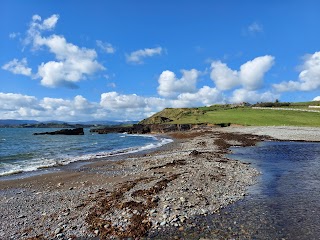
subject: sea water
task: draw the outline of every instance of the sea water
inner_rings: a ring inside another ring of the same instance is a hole
[[[172,141],[170,139],[148,135],[110,134],[102,134],[90,133],[88,129],[84,129],[85,135],[33,135],[33,133],[40,132],[46,132],[55,131],[58,129],[20,128],[0,128],[0,176],[8,175],[17,173],[34,171],[40,169],[63,165],[66,165],[72,162],[97,159],[109,156],[146,150],[161,146]]]

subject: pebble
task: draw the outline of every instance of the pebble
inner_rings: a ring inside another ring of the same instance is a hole
[[[63,238],[64,236],[64,234],[62,233],[60,233],[55,236],[58,238]]]
[[[62,229],[61,228],[57,228],[54,233],[55,233],[56,236],[58,234],[61,233]]]
[[[160,224],[160,226],[163,226],[167,224],[167,222],[166,221],[162,221]]]

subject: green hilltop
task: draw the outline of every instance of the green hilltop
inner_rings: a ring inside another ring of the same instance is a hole
[[[140,122],[142,124],[164,124],[168,123],[177,124],[218,124],[224,126],[231,124],[249,126],[303,126],[320,127],[320,101],[293,103],[281,103],[277,101],[273,103],[259,103],[252,105],[246,103],[238,104],[229,104],[213,105],[208,107],[188,108],[167,108]],[[317,106],[312,108],[311,106]]]

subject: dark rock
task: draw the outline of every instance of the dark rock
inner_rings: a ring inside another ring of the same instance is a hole
[[[35,133],[32,135],[84,135],[84,133],[83,128],[76,128],[74,129],[64,129],[56,131],[50,132]]]
[[[109,127],[98,129],[91,129],[90,132],[96,132],[100,134],[115,133],[119,133],[138,134],[159,133],[163,133],[181,131],[186,131],[191,129],[193,125],[191,124],[134,124],[136,125],[128,126]]]
[[[199,151],[195,150],[191,151],[189,155],[192,156],[197,156],[201,154]]]

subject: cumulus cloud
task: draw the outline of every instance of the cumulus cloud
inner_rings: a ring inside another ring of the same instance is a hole
[[[206,105],[207,106],[212,105],[216,103],[221,103],[225,101],[223,94],[218,90],[215,88],[211,88],[207,86],[200,88],[197,92],[193,93],[183,93],[178,96],[176,100],[172,100],[171,104],[173,108],[174,107],[194,107]]]
[[[52,98],[46,97],[42,99],[39,99],[33,96],[11,93],[0,93],[0,116],[5,119],[5,118],[12,119],[25,119],[48,120],[77,121],[80,119],[86,120],[87,119],[95,119],[99,116],[99,112],[102,108],[99,103],[91,102],[79,94],[72,99]]]
[[[273,102],[277,99],[279,98],[279,94],[275,94],[269,91],[265,92],[261,92],[244,89],[242,88],[243,89],[238,89],[234,90],[232,95],[229,99],[229,102],[236,103],[247,102],[251,103],[262,102]]]
[[[31,44],[35,45],[32,47],[36,48],[38,48],[37,47],[34,41],[36,39],[41,36],[41,32],[46,31],[50,31],[54,29],[59,19],[59,15],[55,14],[52,15],[52,16],[42,21],[40,20],[42,20],[41,16],[37,15],[33,15],[32,18],[32,20],[27,31],[27,35],[23,42],[26,45]]]
[[[16,110],[22,107],[27,107],[35,105],[37,105],[37,98],[36,98],[32,96],[25,95],[13,93],[6,93],[0,92],[0,109],[3,110]]]
[[[31,118],[38,115],[42,110],[41,106],[38,105],[38,101],[36,97],[32,96],[25,95],[13,93],[4,93],[0,92],[0,116],[4,119],[14,119],[27,118]]]
[[[200,73],[200,72],[195,69],[190,69],[192,70],[182,70],[182,76],[179,80],[173,72],[167,70],[162,72],[158,80],[159,85],[158,88],[158,93],[160,96],[172,98],[177,96],[181,93],[191,93],[196,91],[196,85],[198,77]]]
[[[222,61],[213,61],[211,65],[211,71],[210,76],[211,78],[215,83],[218,89],[222,90],[226,90],[231,89],[240,84],[239,75],[238,77],[238,72],[229,68],[226,64],[221,62]]]
[[[161,47],[157,47],[155,48],[148,48],[142,49],[132,52],[131,53],[126,55],[126,58],[127,62],[132,63],[138,64],[142,64],[143,63],[143,59],[147,57],[151,57],[157,55],[161,55],[163,50]]]
[[[115,53],[116,49],[112,46],[112,44],[105,42],[100,41],[102,40],[97,40],[96,43],[98,47],[106,53],[111,54]]]
[[[44,110],[44,115],[50,116],[55,116],[55,119],[61,120],[61,119],[65,120],[69,120],[85,118],[89,116],[93,118],[98,110],[99,108],[99,104],[90,102],[81,95],[77,95],[77,96],[70,100],[69,99],[53,98],[49,98],[47,97],[42,99],[39,104]]]
[[[6,64],[2,66],[2,69],[9,71],[15,74],[19,74],[27,76],[31,76],[32,74],[32,69],[27,66],[27,60],[28,59],[24,58],[20,61],[18,59],[14,59]]]
[[[301,71],[299,75],[299,80],[295,81],[282,82],[278,84],[274,84],[273,86],[276,90],[280,92],[293,91],[310,91],[320,89],[320,52],[315,52],[314,54],[310,55],[306,55],[305,58],[304,62],[301,67]]]
[[[106,69],[97,61],[97,55],[96,51],[92,49],[82,48],[68,42],[64,37],[53,34],[47,37],[43,37],[43,32],[46,31],[53,30],[57,23],[59,18],[60,17],[55,14],[50,17],[42,21],[42,19],[39,15],[35,15],[32,17],[32,21],[27,32],[27,37],[24,42],[26,45],[31,44],[35,51],[44,47],[54,54],[55,60],[42,63],[38,66],[38,70],[37,77],[41,79],[41,85],[48,87],[61,87],[76,88],[78,82],[84,80],[98,71]]]
[[[318,97],[316,97],[311,101],[320,101],[320,96],[316,96]]]
[[[116,92],[109,92],[107,93],[103,93],[101,96],[101,100],[100,102],[101,106],[105,107],[109,109],[117,109],[130,108],[134,109],[137,108],[142,108],[146,106],[145,99],[135,94],[125,95],[121,95]]]
[[[244,89],[251,90],[257,90],[262,86],[265,73],[268,72],[274,63],[274,57],[269,55],[258,57],[241,65],[240,71],[233,70],[229,68],[226,64],[220,61],[216,61],[212,62],[211,67],[211,71],[210,75],[211,79],[215,82],[216,86],[219,90],[229,90],[235,87],[242,85]]]

